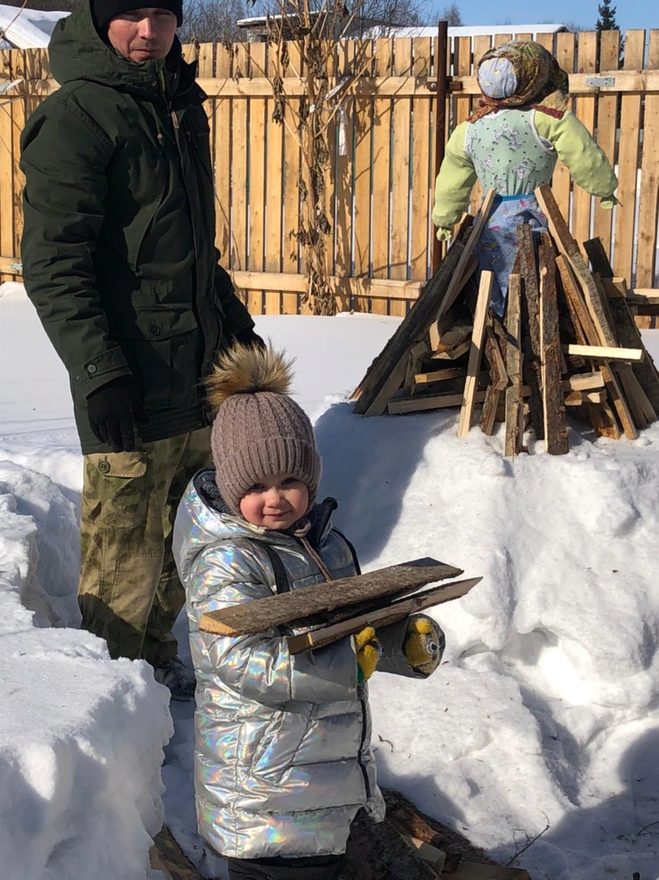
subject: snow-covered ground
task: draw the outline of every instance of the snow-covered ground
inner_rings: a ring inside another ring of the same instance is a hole
[[[375,741],[382,783],[401,790],[421,808],[467,834],[501,861],[526,865],[535,880],[630,880],[636,870],[642,880],[659,879],[659,688],[657,546],[659,531],[659,424],[632,443],[598,440],[571,428],[569,455],[553,458],[537,448],[513,461],[501,457],[502,435],[487,438],[477,430],[458,441],[455,411],[361,420],[344,399],[397,324],[396,318],[345,315],[335,318],[261,317],[256,328],[297,357],[296,388],[299,400],[314,417],[325,469],[321,491],[339,498],[338,523],[355,542],[366,569],[429,554],[484,578],[470,595],[433,612],[448,634],[446,660],[430,681],[419,682],[375,675],[371,689]],[[173,705],[173,738],[165,693],[142,662],[109,661],[103,642],[76,629],[77,507],[81,483],[80,459],[64,373],[18,284],[0,287],[0,858],[3,880],[62,880],[94,874],[96,880],[156,880],[147,863],[148,845],[161,819],[161,759],[165,818],[188,853],[208,877],[224,877],[221,861],[206,856],[196,835],[192,794],[192,705]],[[643,334],[656,359],[659,355],[659,330]],[[176,625],[185,652],[185,622]]]

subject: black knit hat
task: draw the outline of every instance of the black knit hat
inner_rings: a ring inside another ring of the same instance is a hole
[[[94,20],[99,33],[103,34],[110,20],[116,16],[128,11],[144,7],[165,9],[176,15],[177,26],[182,25],[182,0],[92,0],[91,5]]]

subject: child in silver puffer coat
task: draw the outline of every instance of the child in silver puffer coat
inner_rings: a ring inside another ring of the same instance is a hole
[[[444,636],[432,619],[422,614],[376,632],[371,627],[322,649],[291,656],[283,629],[235,637],[220,636],[199,631],[203,613],[307,586],[360,572],[353,546],[330,524],[333,499],[314,505],[321,467],[309,418],[287,394],[291,366],[273,350],[238,347],[224,355],[209,383],[209,400],[217,410],[211,437],[215,470],[200,471],[190,483],[179,507],[174,530],[174,551],[178,570],[186,591],[191,648],[197,679],[195,726],[195,788],[200,836],[229,861],[229,877],[325,880],[340,877],[351,822],[362,806],[378,820],[384,817],[384,802],[377,787],[366,681],[376,669],[425,678],[440,664]]]

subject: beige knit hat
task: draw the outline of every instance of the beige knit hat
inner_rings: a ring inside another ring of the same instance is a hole
[[[321,461],[316,449],[312,425],[300,406],[288,394],[291,378],[291,365],[282,352],[250,346],[235,345],[221,355],[206,383],[208,401],[216,411],[211,432],[211,448],[216,471],[216,482],[225,502],[232,512],[239,513],[240,501],[251,486],[268,476],[283,474],[300,479],[309,489],[309,506],[313,505],[320,477]]]

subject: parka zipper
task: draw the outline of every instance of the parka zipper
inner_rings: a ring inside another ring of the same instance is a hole
[[[366,738],[366,731],[367,727],[366,720],[366,701],[364,697],[359,695],[359,688],[358,691],[358,698],[360,703],[362,715],[362,727],[358,757],[358,762],[364,781],[366,797],[367,801],[371,798],[372,792],[367,770],[362,760],[362,754]],[[329,582],[335,579],[319,553],[312,546],[304,535],[301,535],[296,538],[315,562],[322,574],[325,580]],[[362,687],[362,695],[366,688]]]

